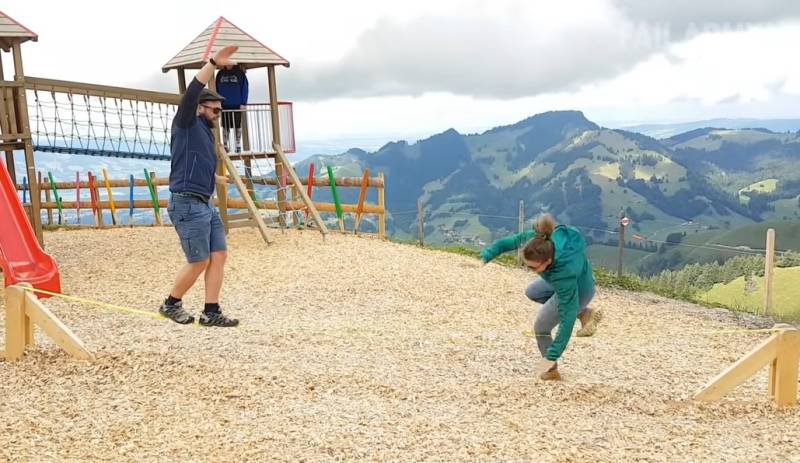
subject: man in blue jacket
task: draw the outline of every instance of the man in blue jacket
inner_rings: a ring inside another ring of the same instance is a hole
[[[222,49],[202,67],[190,84],[182,98],[172,123],[171,142],[170,200],[167,211],[178,235],[187,263],[178,273],[171,291],[159,310],[162,315],[180,324],[194,323],[195,318],[184,309],[181,298],[194,284],[199,276],[205,272],[205,307],[199,319],[200,325],[230,327],[238,325],[238,320],[222,315],[219,304],[219,295],[222,284],[226,252],[225,233],[218,211],[211,202],[216,183],[227,185],[227,178],[216,175],[217,157],[212,129],[216,127],[221,114],[223,97],[204,87],[213,75],[215,67],[233,64],[230,57],[238,49],[234,45]]]
[[[217,73],[216,80],[216,89],[225,99],[222,104],[223,109],[222,128],[224,146],[230,151],[229,138],[229,132],[234,129],[235,135],[235,152],[241,152],[242,144],[242,131],[241,127],[242,115],[243,110],[248,101],[249,91],[249,84],[243,67],[235,66],[226,66]]]

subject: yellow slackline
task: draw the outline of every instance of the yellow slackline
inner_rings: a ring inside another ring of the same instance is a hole
[[[117,305],[75,296],[71,296],[30,287],[21,287],[26,291],[44,294],[54,297],[106,308],[110,310],[162,320],[168,319],[157,312],[146,311]],[[692,332],[692,334],[707,334],[711,335],[720,334],[732,334],[745,333],[776,332],[786,328],[766,328],[764,329],[738,329]],[[526,330],[521,333],[527,337],[535,337],[532,330]],[[193,324],[199,324],[196,320]]]
[[[101,307],[114,311],[161,320],[169,320],[158,312],[146,311],[132,308],[103,302],[90,299],[67,295],[29,287],[22,287],[24,290],[35,293],[39,293],[49,295],[53,297],[59,298]],[[195,320],[192,324],[200,326],[199,321]],[[237,328],[242,326],[241,321]]]
[[[107,303],[79,297],[66,295],[29,287],[23,287],[22,289],[31,292],[44,294],[58,298],[98,306],[117,311],[136,315],[165,320],[166,318],[159,313],[141,310]]]
[[[726,330],[704,331],[694,332],[690,334],[706,334],[710,335],[723,334],[754,333],[767,332],[776,332],[782,330],[786,328],[768,328],[764,329],[734,329]],[[521,333],[527,337],[536,337],[531,330],[526,330]],[[541,336],[547,336],[546,334]]]

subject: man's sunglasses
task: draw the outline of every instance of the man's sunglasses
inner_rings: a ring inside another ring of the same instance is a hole
[[[206,105],[200,105],[210,110],[216,115],[221,113],[222,109],[223,108],[217,107],[213,107]]]

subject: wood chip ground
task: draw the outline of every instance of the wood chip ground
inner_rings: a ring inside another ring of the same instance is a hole
[[[362,237],[332,235],[324,243],[317,232],[272,232],[276,243],[267,248],[253,229],[231,231],[222,309],[244,321],[238,329],[189,327],[56,299],[44,302],[81,337],[98,359],[92,363],[72,360],[37,332],[37,344],[20,363],[0,362],[0,461],[25,462],[111,461],[115,462],[408,461],[535,461],[539,462],[676,461],[800,461],[800,409],[778,410],[766,398],[766,372],[762,372],[720,403],[696,404],[688,400],[692,393],[767,335],[747,333],[724,334],[715,332],[756,326],[760,321],[650,295],[600,288],[595,304],[606,316],[595,338],[573,338],[561,364],[563,382],[543,383],[531,371],[536,352],[531,339],[523,335],[539,307],[524,297],[524,287],[534,276],[522,270],[494,265],[480,266],[475,259]],[[183,259],[172,228],[53,231],[46,235],[47,249],[60,264],[64,293],[155,312]],[[203,301],[202,282],[184,300],[197,314]]]

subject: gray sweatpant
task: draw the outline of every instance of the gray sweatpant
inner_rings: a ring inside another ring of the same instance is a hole
[[[553,287],[542,278],[538,278],[531,283],[526,289],[525,293],[528,298],[543,305],[539,309],[533,328],[533,332],[537,342],[538,348],[543,357],[553,341],[551,333],[554,328],[559,324],[558,305],[558,299]],[[585,312],[595,293],[595,289],[593,287],[590,292],[579,299],[579,316]]]

